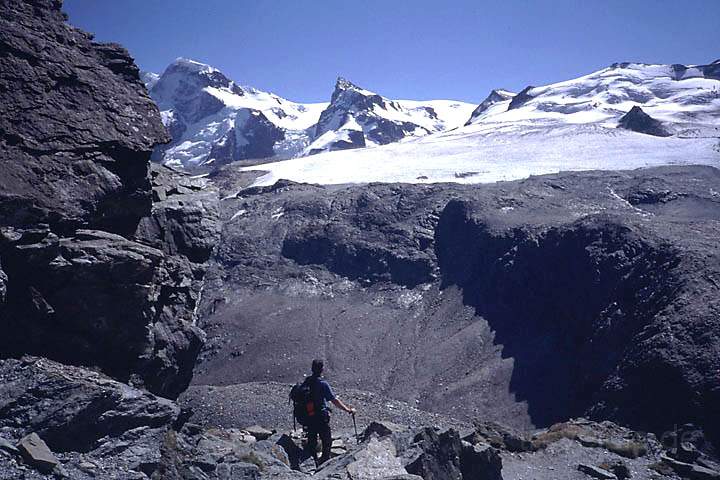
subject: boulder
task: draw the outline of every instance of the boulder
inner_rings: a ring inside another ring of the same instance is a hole
[[[405,468],[407,472],[421,477],[425,479],[440,480],[462,480],[461,464],[462,444],[457,432],[451,429],[440,433],[431,428],[423,428],[413,437],[413,443],[407,451],[403,453],[405,460]]]
[[[47,445],[36,433],[31,433],[21,439],[18,444],[18,448],[25,462],[29,465],[44,473],[48,473],[52,472],[54,468],[58,466],[59,462]]]
[[[36,432],[56,451],[88,451],[96,447],[99,440],[107,436],[116,437],[127,431],[140,427],[164,427],[171,424],[179,412],[179,408],[172,402],[113,380],[102,374],[36,357],[24,357],[20,360],[11,359],[0,361],[0,426],[12,431],[18,437]]]
[[[282,434],[275,443],[283,449],[287,457],[289,465],[293,470],[299,470],[303,457],[303,450],[295,442],[290,435]]]
[[[616,461],[608,463],[607,462],[602,464],[600,467],[614,474],[619,480],[623,480],[628,479],[632,477],[631,472],[629,468],[624,461],[620,460],[616,460]]]
[[[0,450],[9,454],[15,456],[20,454],[20,452],[14,443],[0,436]]]
[[[402,476],[408,473],[403,467],[401,461],[397,458],[395,448],[393,444],[390,440],[383,440],[371,439],[368,443],[366,447],[352,454],[354,460],[346,468],[349,479],[356,480],[374,480],[392,476]]]
[[[274,432],[258,425],[254,425],[249,427],[244,428],[244,432],[245,431],[254,437],[257,441],[265,440],[271,437]]]
[[[395,433],[404,432],[408,430],[408,427],[390,422],[386,421],[372,421],[360,435],[360,440],[365,441],[369,439],[374,435],[381,437],[389,436]]]
[[[409,480],[421,480],[418,476],[410,474],[404,467],[402,459],[398,457],[396,447],[390,438],[377,439],[373,437],[354,450],[344,455],[332,459],[321,466],[315,476],[321,478],[351,480],[376,480],[390,478]]]
[[[460,468],[463,480],[502,480],[502,460],[497,451],[488,445],[474,444],[476,445],[464,445],[461,451],[460,464]]]
[[[233,429],[209,429],[190,437],[183,433],[168,431],[162,444],[162,455],[152,477],[164,480],[186,479],[192,473],[191,478],[226,480],[238,478],[247,479],[257,479],[261,476],[276,478],[280,480],[300,477],[303,475],[293,471],[287,463],[287,457],[279,453],[276,445],[268,441],[249,441],[241,431]]]

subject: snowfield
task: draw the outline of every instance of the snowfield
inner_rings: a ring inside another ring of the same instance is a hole
[[[267,172],[256,180],[255,186],[271,185],[280,179],[319,184],[336,184],[382,182],[429,183],[438,182],[481,183],[521,179],[531,176],[572,170],[615,169],[627,169],[670,164],[702,164],[720,167],[720,140],[716,138],[700,138],[656,137],[624,130],[593,125],[536,126],[508,132],[496,131],[488,133],[483,126],[471,125],[456,130],[384,146],[354,150],[329,152],[307,157],[243,168],[247,171],[259,170]]]
[[[464,126],[417,138],[408,138],[396,143],[348,151],[324,152],[315,156],[245,168],[266,171],[254,185],[269,185],[282,178],[300,182],[331,184],[379,182],[440,182],[481,183],[525,178],[529,176],[570,170],[627,169],[670,164],[702,164],[720,167],[720,62],[702,66],[656,65],[629,63],[616,64],[585,76],[544,86],[528,87],[517,93],[496,89],[470,114]],[[619,128],[620,119],[636,106],[662,124],[672,137],[659,137]]]

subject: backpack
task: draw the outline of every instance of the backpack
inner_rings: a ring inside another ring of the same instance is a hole
[[[289,398],[293,405],[293,418],[303,426],[308,426],[316,419],[319,414],[314,398],[314,382],[311,380],[315,377],[308,377],[303,382],[295,384],[290,391]]]

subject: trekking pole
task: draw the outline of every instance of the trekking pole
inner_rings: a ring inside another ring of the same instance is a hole
[[[353,423],[354,427],[356,442],[358,445],[359,443],[359,439],[356,422],[355,413],[354,411],[352,414]]]

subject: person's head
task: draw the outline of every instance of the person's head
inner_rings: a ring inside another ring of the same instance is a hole
[[[323,360],[319,359],[314,359],[312,363],[312,371],[313,375],[318,376],[322,374],[324,366],[324,364]]]

